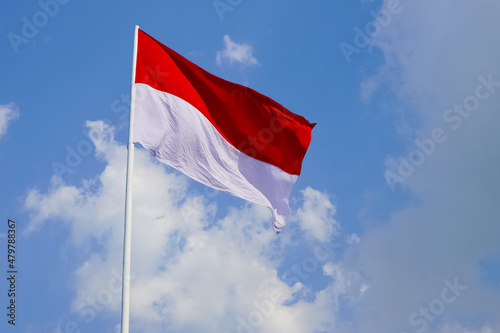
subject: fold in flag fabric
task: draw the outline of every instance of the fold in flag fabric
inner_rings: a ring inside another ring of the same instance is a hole
[[[210,187],[270,208],[273,214],[273,227],[278,232],[284,227],[289,211],[289,196],[301,170],[301,164],[311,139],[311,131],[315,124],[291,112],[273,100],[247,87],[226,81],[207,72],[159,42],[139,29],[135,88],[135,106],[133,126],[133,140],[152,152],[156,159],[180,171],[195,180]]]

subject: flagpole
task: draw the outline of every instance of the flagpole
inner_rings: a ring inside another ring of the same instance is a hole
[[[132,197],[134,150],[133,133],[133,127],[135,103],[135,85],[137,54],[138,36],[139,25],[135,25],[134,39],[133,62],[131,94],[130,116],[129,125],[129,135],[127,161],[126,187],[125,206],[124,242],[123,257],[122,290],[121,328],[121,333],[129,333],[130,292],[130,272],[131,250],[131,238],[132,216]]]

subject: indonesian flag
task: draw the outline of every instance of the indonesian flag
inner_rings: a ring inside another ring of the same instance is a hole
[[[247,87],[226,81],[207,72],[159,42],[144,32],[138,30],[137,62],[135,82],[135,107],[133,123],[133,140],[152,152],[156,159],[178,170],[197,181],[213,188],[270,208],[273,213],[273,226],[277,232],[284,227],[289,211],[289,196],[301,170],[301,164],[311,139],[311,131],[315,124],[310,123],[304,118],[291,112],[273,100]]]

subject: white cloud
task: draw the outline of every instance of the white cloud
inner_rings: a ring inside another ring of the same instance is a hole
[[[267,207],[247,204],[239,208],[230,208],[227,215],[215,220],[216,206],[201,196],[188,195],[188,179],[177,173],[169,173],[144,150],[138,148],[135,154],[132,256],[131,306],[132,326],[148,332],[227,332],[244,331],[247,327],[258,332],[312,333],[334,325],[340,295],[346,292],[346,278],[332,278],[345,275],[339,265],[327,271],[326,277],[331,277],[327,286],[316,293],[313,300],[303,301],[300,291],[307,280],[288,285],[277,275],[281,259],[291,245],[286,234],[276,235],[270,226],[270,216]],[[26,208],[32,213],[29,229],[32,233],[57,221],[67,224],[72,236],[70,244],[83,260],[75,272],[75,295],[72,308],[79,316],[77,320],[81,325],[107,313],[118,313],[120,305],[119,277],[122,251],[125,165],[126,147],[114,141],[112,128],[100,122],[87,122],[91,137],[96,147],[96,155],[106,163],[103,172],[94,179],[84,182],[82,186],[70,186],[55,177],[47,193],[32,189],[26,197]],[[299,208],[304,218],[312,215],[318,227],[328,234],[334,210],[326,195],[312,189],[306,189],[304,207]],[[320,213],[315,215],[310,211],[313,207]],[[316,262],[317,272],[321,275],[320,265]],[[304,224],[300,216],[296,223]]]
[[[500,71],[496,60],[500,57],[500,45],[492,43],[500,26],[497,16],[500,11],[500,3],[493,1],[474,3],[466,1],[426,1],[401,2],[405,9],[372,41],[383,51],[385,62],[381,71],[385,81],[399,101],[396,113],[410,119],[406,122],[412,125],[412,137],[422,142],[430,137],[433,130],[441,127],[448,139],[443,143],[436,143],[432,153],[420,155],[424,157],[405,180],[406,188],[414,199],[405,208],[393,213],[386,224],[368,230],[347,255],[346,264],[359,270],[366,279],[370,287],[354,306],[358,332],[414,332],[418,326],[410,324],[410,316],[440,297],[443,281],[456,279],[469,287],[451,304],[447,304],[443,312],[428,321],[427,332],[488,332],[499,325],[500,289],[485,283],[481,277],[481,263],[487,258],[498,254],[498,240],[500,236],[497,201],[500,196],[500,157],[498,148],[500,113],[500,87],[466,117],[461,117],[461,125],[455,129],[443,117],[447,110],[474,93],[480,76],[487,77],[491,74],[495,81],[500,81]],[[420,147],[412,142],[401,156],[407,158]],[[371,87],[371,77],[361,88]],[[480,318],[480,324],[467,318]]]
[[[240,63],[245,66],[252,66],[259,65],[259,63],[253,54],[253,50],[252,46],[246,43],[242,43],[240,44],[231,40],[231,38],[226,34],[223,39],[224,41],[224,48],[222,51],[218,51],[216,57],[217,64],[220,65],[224,62],[228,62],[232,65],[234,63]]]
[[[17,106],[13,103],[11,103],[4,105],[0,105],[0,138],[6,134],[10,122],[13,120],[17,119],[19,116],[19,110]]]
[[[335,234],[338,228],[338,224],[334,217],[336,210],[334,206],[330,201],[327,195],[319,191],[309,187],[301,192],[304,198],[303,208],[298,209],[295,217],[301,221],[301,228],[306,231],[315,238],[322,242],[325,242],[329,240],[331,236]]]
[[[354,245],[358,244],[361,240],[361,239],[358,235],[354,234],[352,234],[347,237],[347,244],[350,245]]]

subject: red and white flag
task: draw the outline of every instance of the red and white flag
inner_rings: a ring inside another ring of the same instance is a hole
[[[139,29],[135,87],[135,106],[133,126],[133,140],[152,152],[156,159],[171,166],[197,181],[213,188],[270,208],[273,213],[273,226],[278,232],[285,225],[289,210],[289,196],[301,170],[301,164],[311,139],[311,131],[315,124],[291,112],[273,100],[247,87],[229,82],[211,74],[179,55]]]

